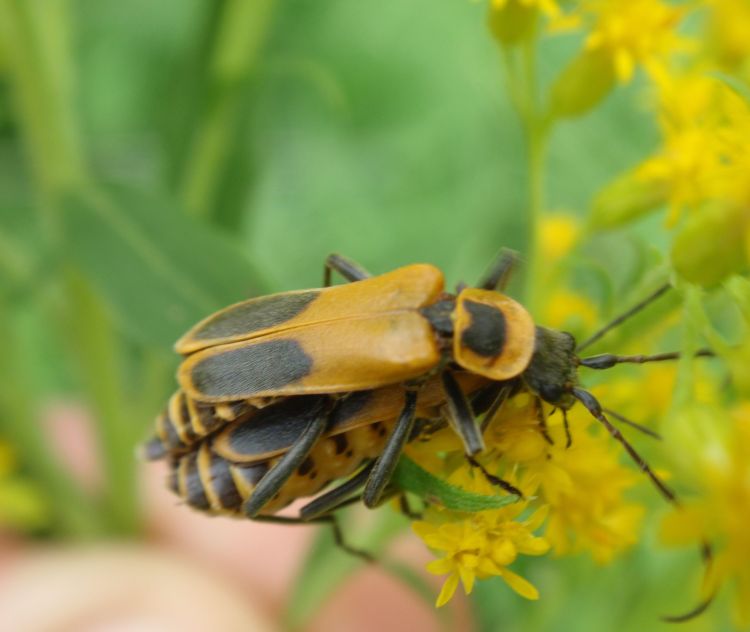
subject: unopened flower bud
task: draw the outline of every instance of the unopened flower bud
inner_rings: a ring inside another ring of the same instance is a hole
[[[598,50],[584,50],[568,64],[552,87],[551,98],[551,112],[553,116],[560,118],[571,118],[581,116],[593,108],[609,94],[616,82],[616,78],[611,61],[602,51]]]

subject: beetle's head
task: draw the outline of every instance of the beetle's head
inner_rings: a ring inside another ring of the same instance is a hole
[[[573,389],[578,383],[577,370],[580,363],[575,353],[576,345],[574,337],[569,333],[536,326],[536,339],[531,360],[522,375],[522,379],[531,391],[550,404],[565,409],[571,408],[576,399],[572,393]]]

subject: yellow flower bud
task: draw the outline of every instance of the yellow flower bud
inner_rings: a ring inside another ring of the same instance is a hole
[[[551,96],[551,111],[553,116],[563,118],[569,118],[581,116],[593,108],[607,96],[616,83],[616,78],[612,63],[608,56],[598,49],[582,51],[563,71],[553,86]]]
[[[742,210],[735,205],[717,202],[706,205],[689,217],[675,238],[672,248],[671,258],[675,270],[688,281],[704,286],[711,286],[720,282],[730,275],[739,272],[747,265],[744,246],[744,236],[747,229],[747,219]]]
[[[598,229],[606,229],[618,227],[628,223],[662,206],[667,201],[667,188],[663,182],[653,179],[642,178],[636,171],[630,171],[621,175],[599,192],[594,200],[591,214],[589,220],[591,227]]]
[[[519,2],[518,0],[508,0],[504,2],[491,2],[489,7],[488,24],[493,35],[502,45],[511,46],[516,44],[533,36],[539,15],[539,9],[532,4]]]

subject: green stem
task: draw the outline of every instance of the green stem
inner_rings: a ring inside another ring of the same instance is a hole
[[[103,510],[110,532],[121,535],[136,533],[139,521],[134,464],[135,440],[134,426],[129,414],[130,408],[124,400],[122,392],[122,379],[119,363],[120,342],[98,298],[84,279],[74,269],[67,269],[66,289],[69,294],[69,330],[85,386],[96,414],[99,444],[104,458],[103,463],[107,484]]]
[[[57,254],[66,252],[60,217],[63,197],[73,192],[82,198],[95,192],[74,111],[74,80],[68,0],[0,0],[0,45],[7,61],[16,108],[37,188],[40,193],[38,206],[48,243]],[[109,320],[97,298],[69,265],[63,264],[57,270],[64,303],[62,310],[69,323],[68,333],[75,341],[75,355],[81,362],[82,376],[95,409],[102,455],[108,477],[107,514],[114,532],[131,532],[136,522],[132,445],[124,431],[128,416],[120,394],[121,377],[116,354],[117,342]],[[16,437],[32,466],[49,460],[41,433],[26,432]],[[71,502],[59,491],[62,484],[54,481],[60,472],[37,465],[38,475],[56,503]],[[35,427],[32,406],[20,407],[21,402],[12,403],[20,422]]]
[[[182,197],[189,212],[194,215],[206,217],[212,212],[213,200],[233,142],[238,113],[246,80],[255,70],[269,28],[275,0],[225,0],[214,39],[215,45],[209,69],[209,83],[211,92],[206,113],[195,136],[186,165],[182,182]]]
[[[526,260],[525,297],[527,307],[533,313],[539,309],[539,294],[542,284],[541,222],[545,206],[545,164],[550,127],[549,119],[540,106],[537,86],[536,37],[532,35],[520,48],[520,70],[518,67],[519,59],[513,56],[507,48],[503,48],[503,58],[507,84],[511,99],[523,128],[527,148],[528,194],[528,204],[527,241],[525,249]]]

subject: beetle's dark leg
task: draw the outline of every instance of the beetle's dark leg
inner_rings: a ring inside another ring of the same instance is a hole
[[[375,464],[374,460],[365,466],[355,475],[338,486],[316,498],[301,508],[300,513],[300,517],[304,520],[310,520],[339,508],[346,502],[349,495],[358,490],[365,484]],[[360,497],[355,497],[354,500],[358,501]]]
[[[472,467],[479,469],[488,482],[501,488],[511,494],[519,496],[519,498],[524,498],[523,493],[517,488],[503,479],[488,472],[484,466],[472,456],[466,456],[467,460]]]
[[[421,520],[423,517],[421,513],[413,510],[410,505],[406,494],[403,492],[399,494],[399,508],[401,513],[408,518],[413,521]]]
[[[579,388],[573,388],[571,392],[573,396],[581,402],[591,414],[594,417],[605,426],[610,435],[622,445],[639,468],[643,472],[648,476],[665,499],[676,505],[678,504],[675,493],[657,476],[646,462],[625,438],[617,428],[612,425],[603,412],[600,404],[596,398],[589,392]]]
[[[483,433],[505,403],[510,395],[512,388],[510,385],[504,385],[498,392],[494,400],[489,408],[484,415],[481,425],[481,429]],[[476,415],[477,413],[476,407],[474,411]]]
[[[441,373],[442,382],[448,406],[450,424],[459,435],[464,443],[465,450],[468,455],[474,455],[484,450],[484,443],[481,431],[477,424],[471,407],[464,393],[450,371],[446,370]]]
[[[544,414],[543,403],[540,397],[535,398],[535,403],[537,419],[541,433],[544,438],[550,445],[554,445],[554,442],[549,434],[545,415]]]
[[[513,270],[518,261],[518,253],[507,248],[503,248],[495,260],[490,268],[481,279],[477,287],[487,290],[496,290],[500,291],[504,290],[508,283]]]
[[[572,443],[572,437],[570,429],[569,422],[567,414],[567,410],[565,408],[561,408],[561,413],[563,417],[563,421],[566,438],[566,444],[565,448],[567,449],[571,447]]]
[[[336,545],[347,553],[363,559],[368,562],[373,562],[374,558],[369,552],[363,551],[347,544],[344,538],[337,519],[335,515],[330,514],[321,516],[309,521],[298,518],[286,516],[260,515],[252,519],[256,521],[276,524],[289,525],[330,524]]]
[[[411,435],[415,423],[417,392],[413,390],[407,390],[405,396],[405,404],[397,422],[381,454],[376,460],[365,486],[363,494],[363,502],[367,507],[372,508],[378,505],[395,469],[404,446]]]
[[[331,284],[333,271],[337,272],[348,281],[352,282],[362,280],[372,276],[368,271],[353,261],[347,258],[337,254],[331,254],[326,259],[324,266],[324,287],[329,287]]]
[[[327,410],[322,410],[318,416],[311,420],[299,437],[291,447],[280,459],[273,468],[266,473],[257,485],[243,507],[244,513],[251,518],[255,518],[263,508],[278,492],[285,483],[306,458],[326,428],[329,414]]]

